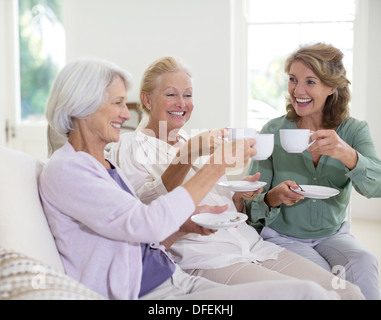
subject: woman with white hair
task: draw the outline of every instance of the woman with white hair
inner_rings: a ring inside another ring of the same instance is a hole
[[[48,101],[46,113],[50,126],[60,134],[68,137],[66,144],[55,152],[43,169],[40,177],[39,188],[42,204],[67,274],[78,280],[100,294],[110,299],[277,299],[285,298],[296,299],[327,299],[337,297],[311,281],[267,282],[235,286],[226,286],[184,273],[167,255],[164,247],[159,243],[177,231],[196,210],[196,206],[228,167],[237,158],[242,158],[245,164],[255,152],[252,139],[244,140],[244,148],[234,153],[216,153],[194,178],[165,196],[146,205],[137,199],[129,182],[118,168],[104,154],[105,145],[118,141],[121,126],[130,116],[125,103],[131,82],[130,74],[114,64],[103,60],[86,58],[69,63],[59,74],[54,84]],[[209,207],[217,213],[223,211],[225,207]],[[210,234],[210,230],[200,228],[193,231]],[[230,150],[236,150],[234,142]]]

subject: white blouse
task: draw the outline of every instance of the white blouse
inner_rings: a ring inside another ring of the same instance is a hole
[[[283,248],[262,239],[254,228],[244,223],[235,228],[218,230],[214,235],[205,236],[194,234],[187,234],[172,245],[169,252],[174,261],[184,269],[215,269],[241,262],[252,262],[257,263],[270,259],[276,259],[278,254]],[[138,131],[122,134],[119,142],[112,146],[109,156],[123,171],[133,186],[138,197],[145,203],[149,203],[160,196],[168,193],[160,177],[177,154],[178,148],[170,145],[163,141]],[[228,211],[237,211],[232,200],[232,192],[216,184],[199,205],[229,205]],[[202,159],[199,163],[193,165],[185,178],[184,182],[190,179],[202,165]],[[225,175],[219,181],[227,181]]]

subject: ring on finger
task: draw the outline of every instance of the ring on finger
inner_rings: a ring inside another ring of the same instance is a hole
[[[292,205],[293,204],[297,203],[297,200],[291,200]]]

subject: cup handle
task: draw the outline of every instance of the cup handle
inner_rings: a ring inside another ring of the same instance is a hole
[[[314,140],[310,143],[308,144],[307,149],[314,143],[316,142],[316,139]],[[312,134],[313,133],[310,133],[310,137]]]

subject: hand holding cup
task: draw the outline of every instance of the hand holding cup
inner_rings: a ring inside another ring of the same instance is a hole
[[[229,128],[229,140],[235,140],[245,138],[251,138],[255,139],[256,143],[255,143],[254,147],[257,151],[257,154],[251,159],[256,160],[264,160],[268,158],[272,154],[274,147],[274,134],[263,134],[257,133],[256,129],[250,128]]]

